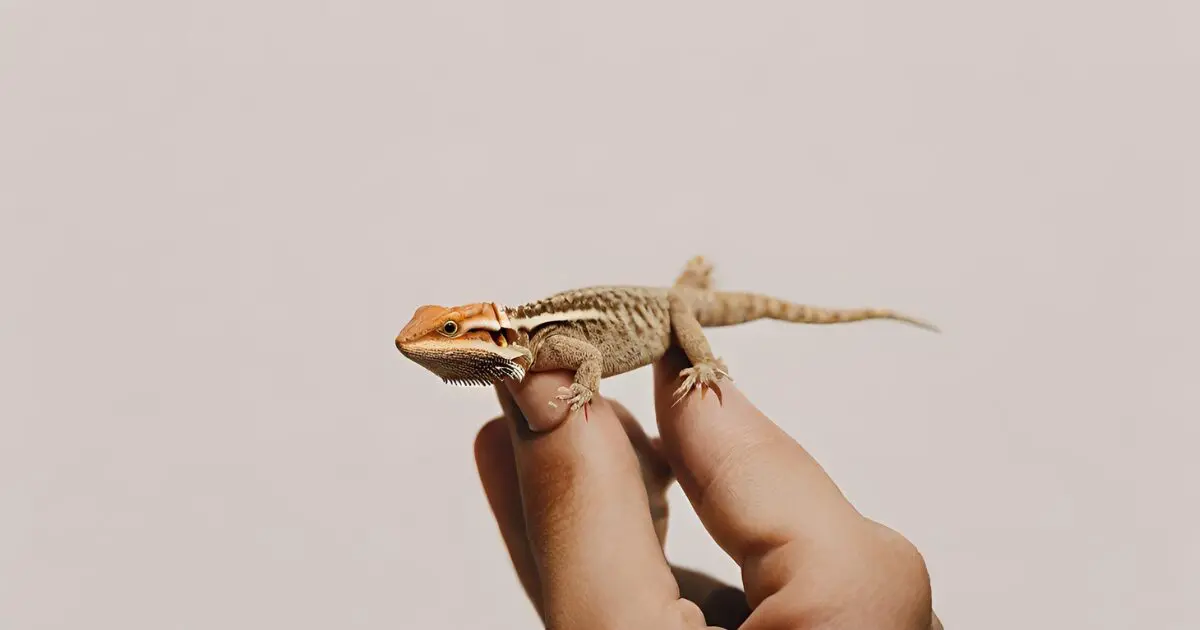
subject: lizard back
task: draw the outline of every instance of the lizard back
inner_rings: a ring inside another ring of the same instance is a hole
[[[610,285],[588,287],[559,292],[545,298],[505,309],[512,326],[524,329],[529,336],[531,349],[536,354],[542,340],[557,334],[564,334],[587,341],[601,351],[603,358],[603,373],[605,377],[622,373],[651,363],[665,352],[670,342],[671,328],[667,288]]]

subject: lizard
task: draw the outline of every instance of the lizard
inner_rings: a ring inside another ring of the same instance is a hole
[[[835,309],[801,304],[759,293],[716,290],[711,279],[713,267],[704,256],[693,256],[669,286],[607,285],[562,291],[541,299],[510,307],[495,301],[449,306],[430,304],[419,306],[394,340],[400,353],[452,385],[473,386],[497,385],[505,379],[520,381],[530,372],[565,369],[575,371],[571,385],[560,387],[548,406],[557,408],[556,400],[566,404],[572,414],[584,408],[599,391],[600,380],[655,363],[676,343],[692,365],[680,371],[681,384],[673,393],[675,405],[692,390],[716,386],[721,379],[733,380],[724,361],[715,355],[702,329],[742,324],[761,319],[810,324],[833,324],[878,319],[896,320],[935,332],[940,330],[929,322],[888,309],[874,308]]]

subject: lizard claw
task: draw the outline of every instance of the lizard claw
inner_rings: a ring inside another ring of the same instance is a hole
[[[680,376],[684,379],[682,384],[674,391],[675,400],[671,406],[677,405],[693,388],[713,387],[722,377],[732,381],[722,363],[717,359],[717,365],[709,363],[700,363],[680,371]]]
[[[577,411],[589,403],[593,396],[593,392],[587,387],[578,383],[573,383],[568,387],[562,387],[558,388],[558,394],[555,398],[568,404],[571,412]],[[552,407],[556,405],[551,401]]]

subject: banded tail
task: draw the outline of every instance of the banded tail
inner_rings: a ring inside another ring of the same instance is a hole
[[[929,322],[888,309],[862,308],[834,309],[795,303],[756,293],[740,292],[712,291],[699,296],[693,307],[696,316],[702,327],[718,327],[744,323],[764,318],[795,323],[816,324],[836,324],[878,319],[885,319],[903,322],[934,332],[940,332],[939,328]]]

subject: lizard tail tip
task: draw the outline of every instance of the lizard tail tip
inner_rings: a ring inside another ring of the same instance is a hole
[[[931,322],[913,317],[906,316],[902,316],[892,318],[894,318],[914,326],[940,335],[943,332],[941,328]]]
[[[922,322],[918,325],[922,328],[935,334],[941,334],[943,333],[942,329],[938,326],[932,323],[926,322]]]

